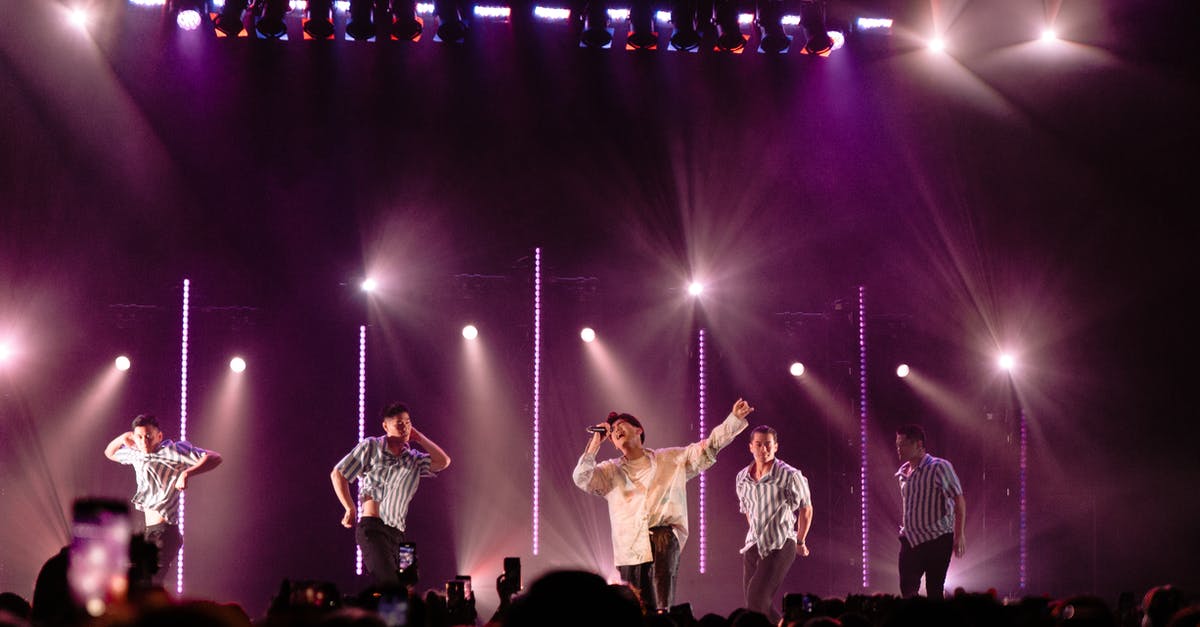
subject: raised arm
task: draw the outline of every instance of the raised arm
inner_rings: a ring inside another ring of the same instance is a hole
[[[412,427],[410,433],[410,440],[423,448],[430,456],[430,471],[435,473],[445,469],[450,465],[451,459],[444,450],[414,427]]]
[[[611,482],[603,472],[596,472],[596,463],[595,458],[602,443],[607,436],[609,427],[606,421],[595,425],[604,429],[604,433],[593,433],[573,472],[574,483],[582,490],[601,496],[607,494],[611,489]]]
[[[113,461],[119,461],[116,456],[117,451],[126,446],[130,447],[134,447],[133,433],[130,431],[122,434],[113,439],[106,447],[104,453],[107,458]]]

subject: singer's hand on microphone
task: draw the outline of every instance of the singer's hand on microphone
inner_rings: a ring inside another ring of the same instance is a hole
[[[587,431],[595,436],[598,436],[602,439],[608,436],[609,428],[607,422],[601,422],[596,425],[588,427]]]

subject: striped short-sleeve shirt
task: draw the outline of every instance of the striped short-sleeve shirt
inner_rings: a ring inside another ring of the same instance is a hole
[[[185,441],[164,440],[153,452],[146,453],[134,447],[124,446],[115,452],[114,457],[121,464],[134,466],[137,488],[131,501],[138,510],[157,512],[167,523],[176,524],[179,505],[179,492],[174,486],[182,472],[196,464],[208,452]]]
[[[954,499],[964,491],[950,461],[926,454],[914,470],[907,461],[896,473],[900,485],[903,507],[900,533],[913,547],[954,531]]]
[[[388,450],[385,435],[363,440],[337,464],[336,469],[348,480],[353,481],[356,477],[359,482],[359,496],[364,500],[373,500],[378,503],[380,517],[384,523],[404,532],[408,507],[417,489],[420,478],[435,476],[431,469],[431,457],[427,454],[407,447],[398,455],[394,455]]]
[[[741,512],[747,515],[749,528],[742,554],[756,546],[760,556],[783,547],[788,540],[798,541],[796,510],[811,505],[811,498],[808,481],[799,470],[776,458],[769,471],[756,481],[751,475],[753,463],[740,471],[736,478],[736,490]]]

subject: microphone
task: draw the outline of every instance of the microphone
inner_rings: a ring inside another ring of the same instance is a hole
[[[597,426],[590,426],[585,430],[589,433],[597,433],[603,435],[607,434],[607,430],[603,427]]]

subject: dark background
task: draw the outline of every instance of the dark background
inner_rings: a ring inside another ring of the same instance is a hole
[[[241,602],[256,615],[284,577],[328,579],[355,591],[352,532],[342,529],[327,471],[357,440],[358,325],[368,324],[367,432],[387,400],[408,400],[417,426],[452,454],[454,465],[419,489],[408,521],[428,588],[457,573],[472,574],[484,608],[504,555],[523,556],[527,581],[549,568],[572,565],[612,574],[605,504],[573,488],[569,473],[586,440],[581,428],[615,409],[641,416],[652,448],[698,440],[695,329],[707,329],[707,425],[712,427],[742,395],[781,433],[780,456],[810,477],[816,509],[811,557],[793,567],[784,590],[840,595],[860,590],[857,289],[866,297],[871,591],[894,591],[898,508],[891,429],[909,419],[928,426],[931,451],[954,461],[968,493],[968,555],[951,567],[951,584],[1018,595],[1016,492],[1020,410],[1029,421],[1029,593],[1115,595],[1170,581],[1197,591],[1196,416],[1193,400],[1194,181],[1197,130],[1196,47],[1180,26],[1196,23],[1183,6],[1148,2],[938,4],[953,55],[916,50],[909,36],[929,30],[929,6],[906,6],[890,52],[852,44],[828,58],[666,53],[578,50],[562,24],[479,22],[466,46],[300,41],[297,21],[287,43],[229,40],[162,27],[156,10],[99,2],[89,36],[65,23],[65,4],[34,3],[0,24],[0,333],[15,350],[0,378],[0,588],[29,595],[38,567],[68,539],[69,502],[80,495],[131,495],[129,470],[103,460],[102,447],[142,410],[160,414],[170,435],[179,433],[181,281],[191,279],[188,438],[228,460],[188,490],[187,594]],[[692,538],[684,550],[679,594],[699,611],[728,612],[740,604],[740,547],[745,528],[732,492],[733,476],[749,459],[742,436],[707,474],[706,574],[699,574],[698,480],[691,488]],[[531,554],[532,254],[543,251],[540,553]],[[1068,43],[1029,43],[1049,11]],[[1010,381],[991,365],[1000,347],[1015,351],[1021,365]],[[699,306],[680,289],[693,274],[710,284]],[[369,272],[382,290],[367,298],[355,286]],[[120,352],[135,364],[122,378],[109,373]],[[472,320],[482,336],[468,348],[458,331]],[[576,335],[586,322],[602,340],[585,348]],[[251,365],[237,378],[225,366],[235,352]],[[913,365],[912,384],[891,375],[900,360]],[[810,368],[799,383],[785,371],[793,358]]]

